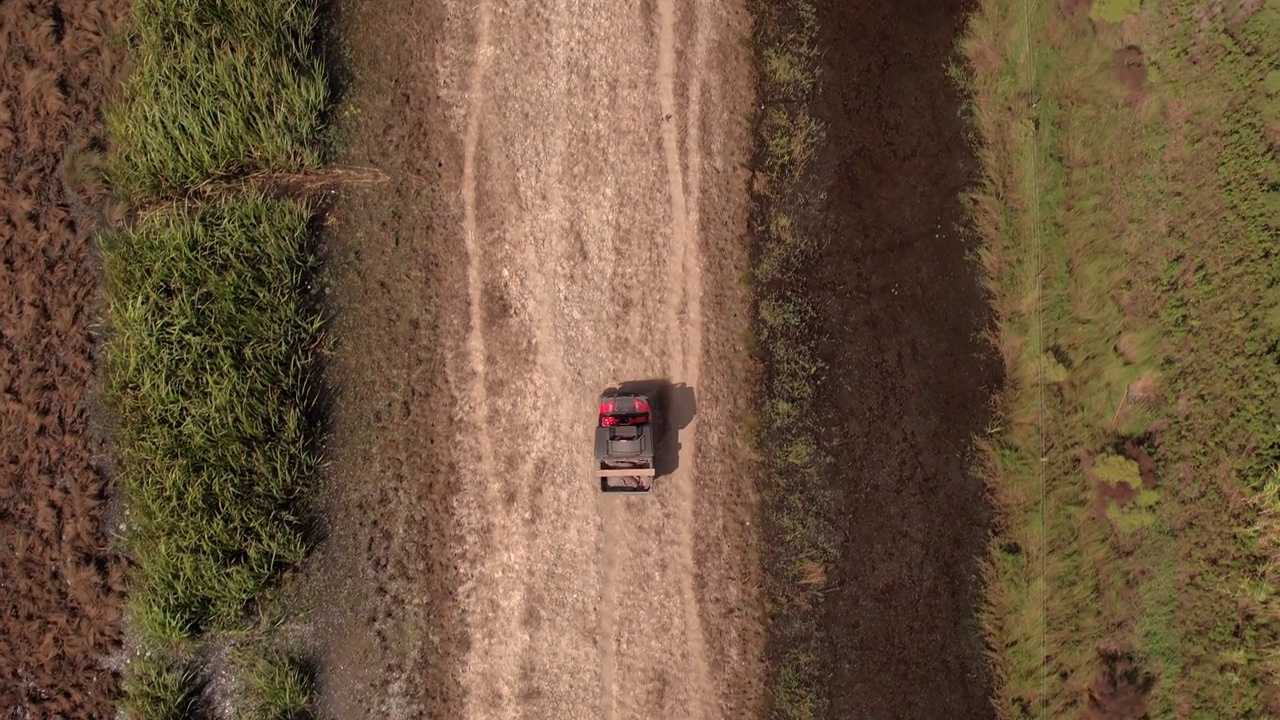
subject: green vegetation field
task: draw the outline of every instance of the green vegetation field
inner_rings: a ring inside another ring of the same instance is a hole
[[[985,244],[983,259],[1000,322],[997,341],[1010,379],[1000,398],[1000,422],[983,441],[986,477],[1001,521],[986,564],[987,602],[983,617],[997,683],[996,704],[1001,718],[1182,718],[1212,720],[1280,717],[1280,426],[1280,166],[1280,2],[1202,3],[1183,0],[1097,0],[1092,4],[983,0],[962,46],[985,179],[970,201]]]
[[[125,672],[123,710],[133,720],[194,716],[210,693],[231,702],[245,718],[300,718],[310,713],[310,678],[303,663],[278,650],[264,606],[273,585],[305,556],[308,545],[299,499],[317,465],[316,376],[321,320],[309,290],[315,263],[311,250],[311,206],[253,180],[317,169],[321,160],[320,127],[327,92],[324,71],[309,47],[316,28],[315,9],[307,3],[242,0],[139,0],[127,39],[134,66],[107,115],[111,143],[106,174],[115,193],[142,212],[102,237],[108,313],[104,392],[125,492],[126,539],[133,562],[129,606],[135,651]],[[228,687],[211,688],[215,673],[230,667],[235,681]]]

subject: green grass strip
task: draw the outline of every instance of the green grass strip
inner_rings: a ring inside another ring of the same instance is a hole
[[[300,173],[318,168],[322,159],[322,112],[329,97],[324,68],[314,49],[318,3],[286,0],[137,0],[126,40],[132,65],[119,95],[105,113],[111,142],[107,178],[118,197],[153,208],[134,229],[110,231],[102,239],[110,331],[104,359],[104,399],[112,418],[125,494],[127,539],[135,564],[128,609],[141,646],[126,671],[121,708],[127,718],[187,718],[206,671],[192,665],[197,648],[212,634],[242,633],[264,592],[307,551],[298,499],[316,466],[316,430],[309,421],[321,318],[306,290],[316,264],[310,250],[309,206],[234,190],[237,181],[256,175]],[[264,659],[250,675],[256,717],[297,718],[311,686]],[[223,184],[217,198],[191,206],[178,199],[209,183]]]
[[[773,659],[767,717],[791,720],[809,720],[826,717],[829,703],[824,666],[830,656],[820,625],[822,597],[830,582],[829,568],[838,555],[821,473],[825,462],[811,419],[815,387],[822,368],[815,352],[811,326],[814,312],[804,293],[804,272],[816,259],[817,241],[799,228],[796,219],[811,211],[803,186],[813,156],[823,140],[824,128],[807,110],[820,73],[815,46],[817,27],[816,7],[806,0],[760,0],[752,7],[757,20],[757,64],[761,72],[763,110],[758,120],[754,228],[757,239],[752,277],[756,295],[755,346],[763,368],[763,387],[755,441],[763,461],[761,522],[771,540],[764,553],[770,655]]]
[[[185,720],[194,715],[195,702],[199,687],[196,674],[188,664],[176,662],[165,654],[146,653],[131,660],[124,674],[123,687],[125,694],[120,706],[121,713],[129,720]]]
[[[114,148],[108,179],[119,194],[134,199],[175,194],[208,181],[257,172],[295,172],[316,167],[320,164],[321,114],[327,99],[325,72],[311,45],[316,26],[314,3],[277,0],[139,0],[134,3],[134,20],[129,39],[134,66],[123,87],[121,97],[107,109],[106,120]]]
[[[125,493],[129,543],[139,568],[130,600],[135,625],[151,640],[183,640],[208,627],[231,627],[248,604],[278,573],[302,559],[305,548],[296,501],[317,461],[308,450],[308,383],[314,372],[320,318],[302,292],[316,261],[308,250],[308,208],[289,202],[242,194],[197,210],[173,208],[153,215],[135,230],[108,232],[103,241],[111,331],[105,357],[108,405],[114,413]]]

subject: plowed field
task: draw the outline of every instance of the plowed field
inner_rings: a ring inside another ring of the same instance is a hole
[[[820,357],[833,370],[820,386],[818,410],[825,418],[829,455],[837,459],[829,475],[846,532],[835,588],[826,599],[826,624],[833,648],[831,692],[833,717],[983,720],[992,717],[981,633],[976,621],[978,563],[988,534],[989,512],[981,481],[970,474],[972,438],[985,430],[991,391],[1002,382],[995,358],[981,338],[991,319],[971,254],[978,248],[963,219],[960,193],[972,184],[976,165],[966,143],[959,93],[945,71],[971,3],[966,0],[868,0],[824,3],[819,15],[825,79],[814,109],[830,130],[818,167],[827,194],[820,228],[829,241],[811,281],[814,304],[825,309]]]

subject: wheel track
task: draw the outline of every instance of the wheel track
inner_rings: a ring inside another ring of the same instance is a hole
[[[535,344],[536,375],[546,384],[534,390],[545,390],[546,386],[570,389],[574,382],[564,356],[565,334],[561,330],[565,323],[558,288],[565,280],[564,268],[568,253],[566,238],[570,224],[564,196],[564,162],[568,149],[567,131],[569,123],[564,110],[568,102],[568,82],[556,82],[550,90],[554,129],[548,132],[550,139],[544,176],[546,226],[532,233],[532,242],[522,243],[521,266],[527,270],[528,296],[523,308],[538,340]],[[557,448],[563,440],[552,429],[574,426],[576,416],[573,407],[564,403],[553,403],[545,411],[544,421],[539,424],[537,447]],[[553,23],[552,30],[555,36],[548,43],[553,66],[559,68],[558,77],[566,76],[566,25]],[[537,519],[525,518],[524,543],[531,547],[537,545],[543,529]],[[540,657],[541,649],[531,643],[525,648],[521,664],[534,669],[546,660]],[[570,16],[569,0],[556,0],[553,16],[561,18]],[[541,717],[533,707],[525,707],[523,717]],[[557,522],[556,516],[541,516],[540,523]],[[541,688],[535,685],[525,689],[532,695],[539,695]],[[524,477],[534,478],[538,469],[530,466]],[[558,505],[553,501],[546,503],[553,513]],[[554,495],[562,488],[550,488],[544,492]]]
[[[490,374],[503,373],[503,362],[487,354],[508,349],[485,342],[486,279],[496,279],[495,238],[510,236],[517,302],[536,338],[532,377],[540,388],[563,388],[560,401],[578,398],[569,364],[584,369],[572,353],[584,311],[587,329],[604,327],[610,312],[581,306],[585,279],[618,270],[611,251],[585,258],[595,270],[580,275],[570,238],[582,223],[569,221],[565,190],[576,182],[574,165],[565,166],[575,126],[587,105],[566,93],[572,77],[590,64],[578,54],[567,67],[564,53],[582,50],[571,21],[576,11],[561,0],[540,19],[553,18],[542,37],[541,81],[540,129],[523,145],[511,145],[499,129],[481,148],[481,124],[502,123],[500,106],[510,94],[497,76],[506,60],[490,64],[496,42],[504,44],[521,34],[512,9],[485,0],[472,8],[473,38],[462,109],[465,117],[462,178],[470,326],[466,348],[473,370],[468,393],[474,409],[476,462],[470,469],[479,491],[471,496],[469,526],[478,529],[471,587],[485,590],[468,598],[472,646],[465,665],[469,718],[544,717],[573,693],[565,683],[566,660],[546,656],[548,632],[564,623],[533,629],[519,621],[526,609],[540,617],[538,587],[557,582],[551,566],[525,548],[552,548],[555,536],[536,530],[531,504],[556,513],[578,505],[578,491],[554,484],[536,498],[520,480],[547,470],[530,455],[510,457],[515,503],[505,509],[496,458],[488,409]],[[715,715],[718,699],[709,665],[696,580],[695,484],[696,424],[681,431],[683,466],[648,507],[597,502],[603,541],[599,543],[597,591],[593,623],[599,679],[599,717],[659,717],[706,719]],[[655,257],[657,274],[667,276],[653,309],[655,344],[626,365],[664,369],[670,380],[697,388],[702,348],[702,263],[698,229],[701,164],[702,65],[706,61],[707,26],[701,5],[678,18],[674,0],[659,0],[656,16],[657,72],[652,88],[663,118],[652,199],[668,206],[667,251]],[[637,569],[669,567],[667,619],[676,627],[663,633],[677,682],[667,700],[618,686],[618,662],[653,658],[654,645],[635,645],[641,635],[616,625],[621,591],[644,590]],[[547,412],[526,446],[540,449],[557,475],[578,473],[558,459],[577,455],[564,431],[581,423],[573,403],[557,402]],[[666,534],[669,549],[662,564],[635,563],[619,554],[655,531]],[[489,197],[518,199],[508,227],[490,227]],[[677,68],[677,19],[695,24],[680,30],[693,36],[692,51]],[[677,107],[676,81],[688,81],[688,103]],[[489,184],[501,176],[522,178],[508,189]],[[482,193],[484,226],[477,219],[477,195]],[[542,511],[540,528],[556,520]]]
[[[474,49],[467,81],[466,114],[462,175],[463,227],[467,260],[467,285],[469,304],[468,359],[472,372],[469,406],[474,428],[471,437],[478,461],[473,482],[483,485],[482,507],[463,509],[464,522],[478,528],[490,547],[472,560],[476,576],[486,579],[486,587],[500,586],[511,591],[487,593],[497,606],[493,611],[477,613],[482,620],[472,625],[470,632],[474,646],[463,672],[472,678],[468,686],[490,688],[491,696],[466,698],[473,714],[515,720],[517,706],[509,701],[519,689],[514,686],[520,668],[511,666],[512,653],[497,650],[501,645],[517,641],[524,594],[519,582],[503,576],[506,566],[522,567],[518,554],[523,543],[505,543],[495,511],[502,506],[501,490],[493,448],[489,439],[487,350],[484,327],[484,285],[482,277],[482,247],[477,220],[476,156],[480,137],[480,120],[488,98],[485,89],[486,75],[493,52],[491,44],[492,7],[488,0],[473,5],[476,15]],[[463,598],[473,594],[464,590],[474,589],[474,578],[459,593]]]
[[[611,499],[602,497],[598,501],[601,524],[606,536],[602,544],[601,597],[599,616],[598,644],[601,649],[601,698],[600,703],[602,717],[606,720],[616,720],[617,702],[615,689],[616,679],[615,623],[617,598],[615,586],[617,570],[620,560],[616,542],[611,542],[607,535],[609,528],[618,526],[618,511]]]
[[[689,102],[686,118],[686,156],[682,160],[679,143],[675,97],[675,9],[674,0],[658,0],[659,27],[658,93],[663,120],[662,141],[670,188],[672,223],[672,244],[669,292],[664,313],[670,333],[669,348],[671,367],[676,368],[679,379],[696,390],[701,350],[701,272],[698,242],[696,206],[701,159],[700,124],[701,65],[705,55],[705,23],[702,17],[702,3],[693,3],[697,13],[694,18],[696,38],[692,65],[689,69]],[[711,679],[695,581],[698,567],[694,556],[696,491],[694,473],[684,469],[674,474],[666,490],[673,493],[680,540],[676,555],[681,566],[680,591],[683,609],[689,682],[689,720],[700,720],[708,716],[708,706],[715,708],[715,687]],[[696,457],[696,421],[686,427],[681,449],[691,463]],[[688,323],[687,333],[678,333],[682,300]],[[690,181],[687,193],[683,169],[685,163],[690,169]]]
[[[750,76],[734,58],[747,34],[722,23],[725,6],[654,0],[455,0],[409,7],[396,0],[371,0],[369,54],[380,58],[376,76],[386,107],[372,103],[371,143],[394,137],[426,178],[437,168],[442,182],[427,209],[395,206],[394,248],[450,238],[449,248],[431,248],[445,262],[438,291],[407,295],[439,308],[442,374],[434,383],[454,400],[452,422],[441,416],[429,436],[418,426],[388,427],[400,457],[442,440],[453,463],[439,468],[451,478],[426,477],[424,463],[406,463],[400,491],[383,498],[412,502],[439,490],[438,512],[386,512],[376,531],[389,537],[391,560],[402,586],[383,624],[396,682],[368,693],[386,718],[451,717],[470,720],[705,720],[752,716],[738,687],[760,687],[755,678],[737,679],[737,648],[723,648],[742,605],[711,578],[736,582],[742,533],[724,533],[724,489],[711,482],[729,434],[715,387],[725,386],[723,319],[735,324],[743,314],[723,299],[722,251],[733,244],[741,193],[721,186],[727,146],[734,164],[748,144],[724,133],[751,103],[721,104],[718,78],[740,95]],[[651,498],[603,498],[590,485],[592,400],[602,386],[660,377],[701,390],[698,424],[681,428],[680,469]],[[391,328],[371,353],[412,368]],[[417,146],[405,126],[440,134],[437,143]],[[403,253],[387,253],[387,272],[396,275]],[[434,586],[427,575],[438,569],[456,579]],[[423,125],[423,109],[435,107],[442,121]],[[380,468],[367,468],[370,485],[387,481]],[[407,414],[421,411],[412,397],[401,397]],[[457,607],[450,617],[438,613],[445,602]],[[434,255],[419,254],[425,274]],[[448,538],[426,525],[449,526]],[[718,219],[700,228],[699,214]],[[400,310],[384,302],[381,316]],[[448,710],[434,698],[450,694]],[[428,665],[440,671],[423,683]]]

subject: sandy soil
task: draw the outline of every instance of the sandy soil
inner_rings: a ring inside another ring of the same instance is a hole
[[[738,0],[691,3],[452,1],[427,8],[396,0],[364,0],[342,10],[353,109],[347,161],[384,168],[394,185],[347,192],[330,213],[337,353],[328,379],[336,388],[328,488],[329,537],[312,570],[325,705],[338,717],[595,718],[736,718],[757,715],[763,668],[751,483],[739,416],[748,363],[739,344],[749,319],[735,280],[747,269],[746,212],[752,90],[748,16]],[[678,464],[650,498],[601,498],[593,485],[591,439],[597,395],[607,386],[654,379],[679,386]]]

